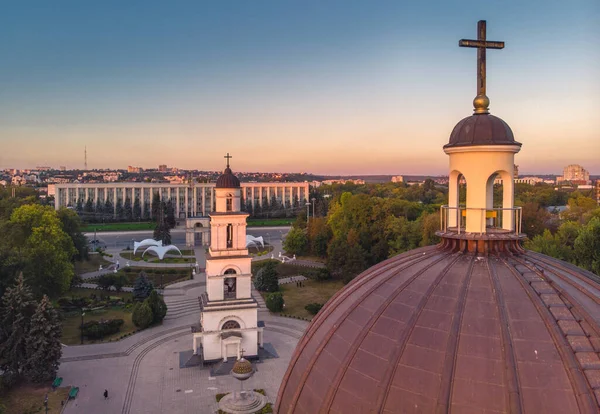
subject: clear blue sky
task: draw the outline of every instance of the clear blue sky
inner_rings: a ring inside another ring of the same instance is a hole
[[[488,39],[506,41],[506,49],[488,51],[488,91],[491,112],[507,121],[524,148],[516,158],[522,172],[559,173],[566,164],[580,163],[593,173],[600,174],[600,0],[494,1],[294,1],[160,1],[6,1],[0,19],[0,168],[42,165],[83,167],[83,148],[87,144],[89,168],[140,166],[150,168],[162,163],[182,168],[221,169],[225,151],[234,154],[233,169],[248,171],[307,171],[319,173],[421,174],[447,172],[447,157],[441,149],[456,122],[471,114],[475,87],[476,50],[457,47],[459,38],[475,38],[478,19],[488,20]]]

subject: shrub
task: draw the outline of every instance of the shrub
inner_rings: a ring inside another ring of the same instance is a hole
[[[310,303],[305,306],[305,310],[309,312],[310,314],[315,315],[319,312],[324,305],[320,303]]]
[[[156,323],[161,322],[164,318],[167,312],[167,307],[163,299],[158,294],[154,289],[145,301],[149,306],[152,311],[153,318],[152,323]]]
[[[99,321],[95,320],[84,323],[80,329],[84,330],[83,331],[83,335],[89,339],[99,339],[105,336],[113,334],[119,332],[120,328],[124,323],[123,319],[112,319],[110,320],[103,320]]]
[[[273,292],[275,293],[271,293],[266,296],[266,305],[268,309],[272,312],[280,312],[283,310],[284,302],[283,296],[281,292]]]
[[[140,301],[146,299],[154,289],[152,282],[148,280],[147,275],[143,272],[141,272],[134,282],[133,291],[133,295],[136,300]]]
[[[114,280],[114,276],[111,274],[105,274],[100,276],[99,276],[97,280],[97,283],[99,287],[105,290],[108,290],[113,284]]]
[[[146,301],[145,301],[140,304],[136,305],[133,311],[132,320],[136,327],[141,328],[139,329],[144,329],[151,325],[153,320],[153,316],[152,311],[150,307]]]
[[[117,292],[121,291],[123,286],[125,286],[128,282],[128,280],[126,276],[121,274],[116,274],[118,275],[114,275],[112,284],[115,288]]]
[[[275,292],[279,290],[278,275],[276,268],[277,262],[273,261],[269,261],[266,265],[262,266],[257,272],[254,284],[257,290],[267,292]]]

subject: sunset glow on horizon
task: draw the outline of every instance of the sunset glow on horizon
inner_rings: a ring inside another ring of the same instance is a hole
[[[224,152],[233,153],[232,168],[237,171],[311,172],[317,174],[447,174],[448,160],[442,149],[456,123],[472,113],[472,101],[476,94],[476,50],[457,47],[459,38],[476,38],[476,21],[487,18],[488,40],[506,41],[506,49],[487,52],[488,92],[491,113],[507,121],[523,148],[516,158],[521,173],[560,174],[567,164],[580,164],[593,174],[600,174],[600,4],[597,0],[512,2],[443,2],[407,5],[402,2],[192,2],[176,3],[68,2],[6,5],[0,27],[0,89],[0,168],[29,168],[40,165],[83,169],[83,148],[87,146],[88,168],[125,168],[129,165],[155,169],[160,163],[185,169],[222,170]]]

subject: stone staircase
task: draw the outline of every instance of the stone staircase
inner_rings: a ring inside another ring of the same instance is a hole
[[[168,308],[167,314],[165,320],[175,319],[186,315],[195,314],[200,315],[200,309],[199,302],[197,297],[193,298],[185,298],[177,299],[175,298],[171,299],[165,296],[165,302]]]

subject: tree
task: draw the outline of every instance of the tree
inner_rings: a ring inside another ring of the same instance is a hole
[[[277,262],[273,261],[270,261],[258,270],[255,279],[255,286],[257,290],[265,292],[275,292],[279,290],[278,277],[278,273],[276,269]]]
[[[26,284],[22,272],[17,278],[15,286],[7,289],[2,298],[2,305],[0,308],[0,370],[4,372],[3,376],[5,381],[10,385],[19,377],[23,366],[27,358],[27,337],[30,330],[30,323],[31,317],[34,313],[36,308],[30,289]]]
[[[97,285],[104,290],[108,290],[113,284],[114,280],[114,278],[112,274],[103,274],[98,277],[97,281]]]
[[[147,275],[143,272],[141,272],[134,282],[133,291],[133,295],[136,300],[140,301],[146,299],[154,289],[152,282],[148,280]]]
[[[574,243],[574,251],[579,265],[592,272],[600,276],[600,218],[594,218],[589,221],[587,225],[582,228]]]
[[[132,205],[130,197],[126,197],[124,202],[123,209],[123,215],[126,221],[131,221],[133,217]]]
[[[104,209],[104,213],[107,219],[112,219],[114,215],[114,207],[112,203],[108,198],[105,203]]]
[[[138,304],[137,303],[134,309],[132,315],[132,321],[137,328],[144,329],[151,325],[153,320],[153,316],[152,311],[147,301],[142,302]]]
[[[56,296],[65,292],[69,289],[74,272],[71,260],[76,251],[72,240],[64,230],[56,212],[52,207],[32,204],[24,205],[13,211],[9,223],[15,233],[12,242],[20,260],[20,266],[26,279],[38,298],[45,294],[52,296]]]
[[[284,250],[289,254],[302,255],[307,251],[308,244],[308,240],[305,231],[299,228],[293,227],[289,231],[284,240],[283,245]]]
[[[530,202],[524,204],[522,207],[522,229],[527,235],[530,238],[543,233],[545,229],[545,223],[550,217],[548,212],[536,202]]]
[[[139,220],[141,217],[142,212],[139,198],[135,198],[135,199],[132,210],[132,218],[135,222],[135,220]]]
[[[92,217],[93,219],[94,207],[93,202],[91,198],[88,198],[84,206],[83,210],[85,214],[85,218],[88,222]]]
[[[165,207],[166,220],[165,220],[167,224],[169,229],[175,228],[176,224],[175,212],[174,207],[172,201],[169,199]]]
[[[81,219],[76,213],[69,209],[65,208],[61,208],[56,212],[61,223],[63,231],[71,238],[76,251],[73,256],[73,260],[83,260],[88,258],[88,241],[81,231]]]
[[[62,330],[58,315],[48,297],[44,295],[31,319],[30,328],[26,339],[27,355],[27,359],[23,368],[23,374],[27,380],[38,383],[52,380],[56,375],[62,353],[62,346],[60,341]]]
[[[98,198],[96,203],[95,210],[95,220],[101,222],[104,217],[104,204],[101,202],[100,198]]]
[[[281,292],[268,293],[266,297],[265,303],[270,312],[281,312],[284,307],[284,300],[283,296]]]
[[[157,192],[153,194],[151,208],[152,217],[156,219],[158,217],[161,206],[161,201],[160,194]]]
[[[116,208],[115,206],[116,212],[116,216],[117,220],[121,220],[124,218],[124,214],[123,203],[122,199],[118,198],[116,202]]]
[[[76,210],[78,214],[81,214],[83,211],[83,201],[82,199],[78,199],[76,205]]]
[[[170,230],[167,224],[163,221],[163,222],[157,224],[157,225],[154,230],[153,237],[155,240],[159,240],[162,241],[163,245],[170,245],[172,241],[171,235],[170,234]]]
[[[128,280],[126,276],[118,273],[119,274],[117,274],[113,276],[112,284],[117,292],[121,292],[123,287],[127,284]]]
[[[152,311],[153,318],[152,323],[158,323],[162,321],[166,315],[167,311],[167,307],[163,299],[157,294],[156,290],[152,290],[152,291],[146,300]]]
[[[157,222],[153,235],[154,240],[161,240],[163,243],[163,245],[170,245],[171,243],[170,227],[167,222],[167,218],[165,214],[165,209],[166,207],[164,203],[160,203],[160,207],[156,216]]]
[[[146,201],[144,202],[143,211],[143,217],[144,219],[148,219],[150,216],[150,206],[148,202]]]

